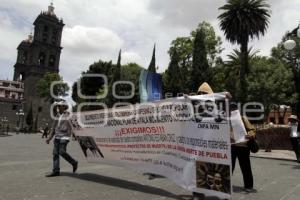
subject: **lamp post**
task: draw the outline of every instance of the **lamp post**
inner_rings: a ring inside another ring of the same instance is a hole
[[[4,130],[3,127],[4,127],[3,122],[3,118],[1,116],[0,121],[0,134],[2,134],[2,130]]]
[[[287,39],[283,44],[284,48],[289,51],[294,50],[296,50],[295,49],[297,45],[297,41],[295,41],[296,38],[300,38],[300,22],[298,26],[292,31],[287,34]],[[300,89],[299,85],[300,81],[300,67],[298,63],[298,61],[296,61],[296,65],[295,63],[293,67],[294,78],[296,90],[298,94],[298,97],[296,105],[296,113],[299,118],[300,116]],[[298,52],[298,49],[295,51]],[[298,57],[297,60],[299,59]]]
[[[287,34],[288,40],[287,39],[284,43],[284,46],[286,50],[293,50],[296,46],[297,45],[295,40],[292,39],[292,37],[296,37],[300,38],[300,23],[299,26],[296,28],[291,32]]]
[[[17,127],[17,133],[18,135],[19,131],[23,129],[23,117],[25,113],[24,114],[23,109],[21,109],[15,114],[18,116]],[[20,121],[21,123],[21,129],[20,126]]]
[[[9,132],[8,128],[9,130],[8,125],[8,121],[7,117],[3,117],[1,120],[3,129],[3,133],[5,133],[5,130],[8,136],[8,130]]]
[[[24,117],[25,113],[24,113],[23,109],[20,109],[21,112],[19,113],[20,115],[21,124],[21,128],[20,131],[24,130],[23,129],[23,125]]]

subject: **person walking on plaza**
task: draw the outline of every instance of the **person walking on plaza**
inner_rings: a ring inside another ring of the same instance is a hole
[[[53,168],[52,173],[46,175],[46,177],[50,177],[59,176],[60,174],[60,160],[59,156],[61,156],[72,165],[73,169],[73,173],[75,173],[78,167],[78,162],[67,153],[67,144],[69,143],[72,132],[72,127],[70,122],[68,118],[69,116],[69,112],[67,111],[68,107],[65,102],[60,101],[62,102],[55,103],[57,104],[58,111],[59,111],[57,115],[58,119],[55,120],[53,124],[52,130],[49,137],[46,141],[48,145],[54,136],[53,160]]]
[[[300,134],[299,132],[300,130],[298,118],[296,115],[292,115],[287,119],[289,120],[290,136],[291,144],[296,155],[297,162],[299,162],[300,164]]]
[[[253,182],[253,176],[251,167],[250,156],[250,149],[246,143],[250,140],[255,139],[256,133],[255,129],[253,126],[245,116],[242,116],[242,121],[244,126],[246,130],[246,135],[245,137],[246,141],[238,143],[234,140],[233,134],[233,130],[232,125],[230,129],[231,139],[232,146],[231,144],[232,168],[232,173],[235,169],[236,159],[240,160],[239,161],[239,163],[243,177],[244,185],[244,191],[248,193],[256,191],[253,188],[254,183]],[[230,107],[231,112],[238,109],[236,104],[232,103]]]
[[[47,138],[48,136],[49,129],[48,124],[47,122],[45,129],[44,127],[42,138],[45,138],[43,137]]]

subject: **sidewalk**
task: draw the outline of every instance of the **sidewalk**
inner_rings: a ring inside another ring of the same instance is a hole
[[[255,154],[251,153],[251,157],[264,158],[272,159],[285,160],[296,161],[296,157],[294,152],[293,151],[285,150],[273,150],[270,152],[265,152],[265,150],[260,150],[259,152]]]

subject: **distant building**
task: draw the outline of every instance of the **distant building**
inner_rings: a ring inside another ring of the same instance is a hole
[[[270,123],[276,124],[287,125],[288,123],[288,118],[292,115],[292,111],[291,107],[283,105],[281,105],[276,108],[277,109],[272,109],[269,113],[267,122]]]
[[[14,66],[14,74],[13,81],[1,81],[5,85],[10,84],[8,88],[2,90],[0,85],[0,98],[4,98],[7,101],[14,101],[18,107],[22,107],[25,112],[25,117],[32,106],[34,124],[37,124],[37,128],[44,126],[46,123],[51,123],[50,112],[50,104],[39,97],[36,87],[37,83],[46,73],[51,72],[59,73],[59,67],[60,57],[62,49],[61,44],[62,32],[64,25],[63,20],[58,18],[55,13],[53,3],[50,4],[47,11],[40,13],[33,23],[34,27],[34,34],[30,34],[27,39],[22,41],[17,48],[18,52],[16,63]],[[9,121],[12,122],[16,117],[17,119],[15,110],[10,106],[11,113],[6,112]],[[9,109],[6,105],[2,104],[0,106],[0,110]],[[13,123],[11,127],[16,127]],[[23,88],[17,88],[19,86]]]
[[[24,84],[23,82],[15,81],[4,80],[0,80],[0,98],[3,99],[10,99],[20,101],[23,99],[24,93]]]
[[[17,112],[21,109],[23,105],[22,105],[24,94],[24,83],[18,81],[0,80],[0,119],[1,129],[5,129],[7,126],[11,129],[17,125],[15,124],[18,124],[19,119],[16,115]]]

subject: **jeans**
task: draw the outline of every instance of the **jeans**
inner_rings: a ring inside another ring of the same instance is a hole
[[[245,147],[241,147],[232,145],[232,171],[234,171],[235,167],[236,160],[238,157],[239,162],[243,177],[244,183],[244,187],[248,189],[252,189],[253,187],[253,178],[250,160],[250,152],[249,148]]]
[[[66,151],[67,149],[67,144],[70,142],[67,140],[54,139],[53,157],[53,172],[60,172],[60,157],[58,156],[61,156],[68,162],[73,166],[78,163],[77,162],[77,161],[70,156]]]

